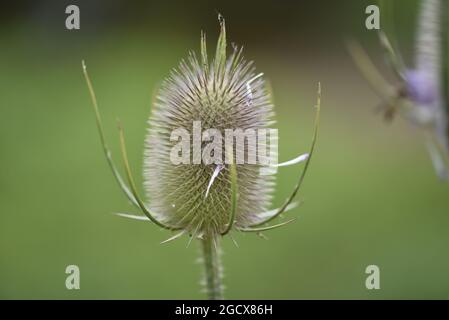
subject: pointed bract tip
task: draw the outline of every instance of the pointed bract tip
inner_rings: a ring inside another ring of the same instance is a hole
[[[225,26],[225,20],[222,14],[220,13],[218,13],[218,20],[220,24],[220,26],[224,28]]]
[[[218,17],[218,18],[220,25],[220,32],[218,40],[216,49],[215,66],[215,70],[219,70],[224,68],[225,63],[226,59],[226,34],[225,21],[222,15],[219,12]]]

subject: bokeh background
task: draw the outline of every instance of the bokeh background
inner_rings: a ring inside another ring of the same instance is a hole
[[[364,28],[365,7],[372,2],[359,0],[282,2],[276,1],[194,1],[49,1],[3,3],[0,17],[0,299],[203,299],[199,283],[203,267],[196,262],[200,250],[195,242],[186,249],[187,238],[160,246],[170,234],[148,223],[115,217],[112,212],[135,212],[116,185],[103,155],[87,90],[81,70],[81,60],[85,59],[96,90],[110,147],[117,156],[119,150],[115,118],[120,117],[125,126],[131,163],[137,174],[142,166],[143,142],[153,91],[158,84],[190,49],[199,50],[200,29],[207,32],[209,47],[215,44],[218,33],[217,11],[226,17],[229,40],[245,46],[247,59],[256,60],[256,66],[267,75],[273,86],[280,139],[280,161],[289,159],[307,150],[311,138],[317,83],[322,82],[322,122],[317,150],[300,196],[304,204],[287,215],[300,217],[294,224],[266,233],[270,240],[263,240],[252,234],[235,234],[239,249],[228,239],[224,240],[225,297],[233,299],[449,299],[449,186],[437,180],[419,133],[399,119],[388,125],[374,111],[379,101],[355,68],[345,48],[345,39],[357,38],[382,67],[376,34]],[[405,57],[411,61],[417,1],[394,0],[392,5],[397,37]],[[301,166],[280,169],[274,206],[280,205],[294,185]],[[65,6],[78,4],[81,12],[81,30],[65,30]],[[81,272],[81,290],[65,289],[65,267],[71,264],[79,265]],[[371,264],[379,265],[381,272],[381,290],[365,289],[365,267]]]

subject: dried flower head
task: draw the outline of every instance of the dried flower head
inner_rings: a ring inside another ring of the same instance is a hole
[[[265,225],[295,205],[294,200],[306,173],[314,147],[318,128],[319,106],[320,102],[318,97],[316,123],[310,152],[294,159],[280,164],[263,161],[251,162],[251,152],[269,148],[270,155],[258,154],[258,160],[277,159],[277,148],[271,149],[277,143],[276,139],[267,140],[260,134],[253,140],[247,135],[240,139],[234,135],[228,140],[227,131],[248,133],[265,132],[274,122],[274,114],[271,96],[261,73],[257,74],[252,62],[248,62],[243,58],[242,49],[234,46],[231,55],[227,57],[227,48],[225,20],[219,15],[220,33],[213,60],[208,59],[205,36],[202,32],[200,58],[193,52],[174,69],[159,89],[149,121],[149,129],[145,142],[144,183],[149,201],[148,205],[139,197],[127,158],[123,129],[119,124],[123,162],[129,186],[124,182],[114,164],[109,150],[105,143],[101,120],[92,86],[84,65],[84,70],[97,118],[97,122],[106,157],[119,184],[132,203],[143,212],[144,216],[120,214],[125,217],[141,220],[150,220],[162,228],[179,232],[164,242],[170,241],[186,234],[192,239],[200,239],[203,245],[204,262],[206,269],[206,288],[211,298],[221,298],[221,267],[219,261],[219,238],[231,231],[254,232],[258,233],[284,225],[295,219],[291,219],[276,225]],[[291,194],[279,209],[269,210],[275,184],[273,168],[295,164],[305,161],[305,166]],[[184,133],[194,132],[194,138],[188,135],[186,140],[173,139],[174,133],[180,131]],[[182,161],[173,161],[173,154],[178,155],[178,144],[185,146]],[[195,123],[201,125],[200,141],[195,140]],[[206,161],[212,158],[219,161]]]
[[[226,229],[232,204],[231,173],[229,165],[215,164],[173,164],[169,156],[175,144],[170,138],[173,131],[179,128],[191,129],[194,121],[201,123],[201,129],[206,130],[212,128],[224,133],[224,129],[259,129],[268,128],[272,121],[274,114],[270,94],[266,88],[262,73],[257,75],[251,62],[244,61],[241,50],[236,47],[227,59],[226,54],[225,21],[221,18],[221,32],[214,59],[209,63],[206,51],[206,42],[203,33],[202,38],[201,62],[194,53],[190,53],[188,60],[181,62],[178,69],[173,71],[161,86],[149,125],[150,129],[146,141],[144,178],[147,192],[152,208],[166,224],[182,228],[193,234],[220,234]],[[238,201],[235,216],[235,227],[244,227],[260,221],[258,213],[267,211],[271,201],[274,184],[274,175],[259,175],[260,165],[256,164],[237,164]],[[213,176],[213,184],[207,188]],[[207,146],[203,141],[202,146]]]

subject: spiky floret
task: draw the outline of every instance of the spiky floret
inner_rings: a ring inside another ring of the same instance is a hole
[[[224,19],[220,17],[221,29],[214,59],[210,62],[207,55],[205,35],[201,34],[201,52],[199,60],[195,53],[191,52],[187,60],[183,60],[162,84],[156,98],[156,102],[149,120],[149,129],[145,143],[144,181],[151,208],[165,224],[177,227],[197,236],[221,234],[227,229],[232,209],[232,189],[230,165],[224,164],[218,168],[216,164],[172,164],[170,157],[170,152],[176,142],[170,141],[171,133],[180,127],[192,132],[193,121],[200,121],[203,130],[211,128],[218,129],[224,137],[224,129],[259,129],[268,128],[273,122],[274,113],[270,95],[261,74],[256,75],[253,63],[245,60],[242,55],[242,48],[233,47],[233,52],[228,58],[226,54],[226,32]],[[260,175],[260,164],[236,164],[238,192],[238,199],[235,215],[235,226],[244,228],[260,221],[258,214],[267,211],[271,203],[274,184],[274,175]]]

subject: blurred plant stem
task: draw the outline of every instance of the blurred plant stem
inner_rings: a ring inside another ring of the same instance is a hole
[[[221,282],[222,278],[221,271],[222,273],[222,268],[220,258],[220,244],[218,239],[209,235],[199,242],[201,242],[203,259],[205,271],[205,282],[206,292],[210,300],[223,300],[223,287]]]

